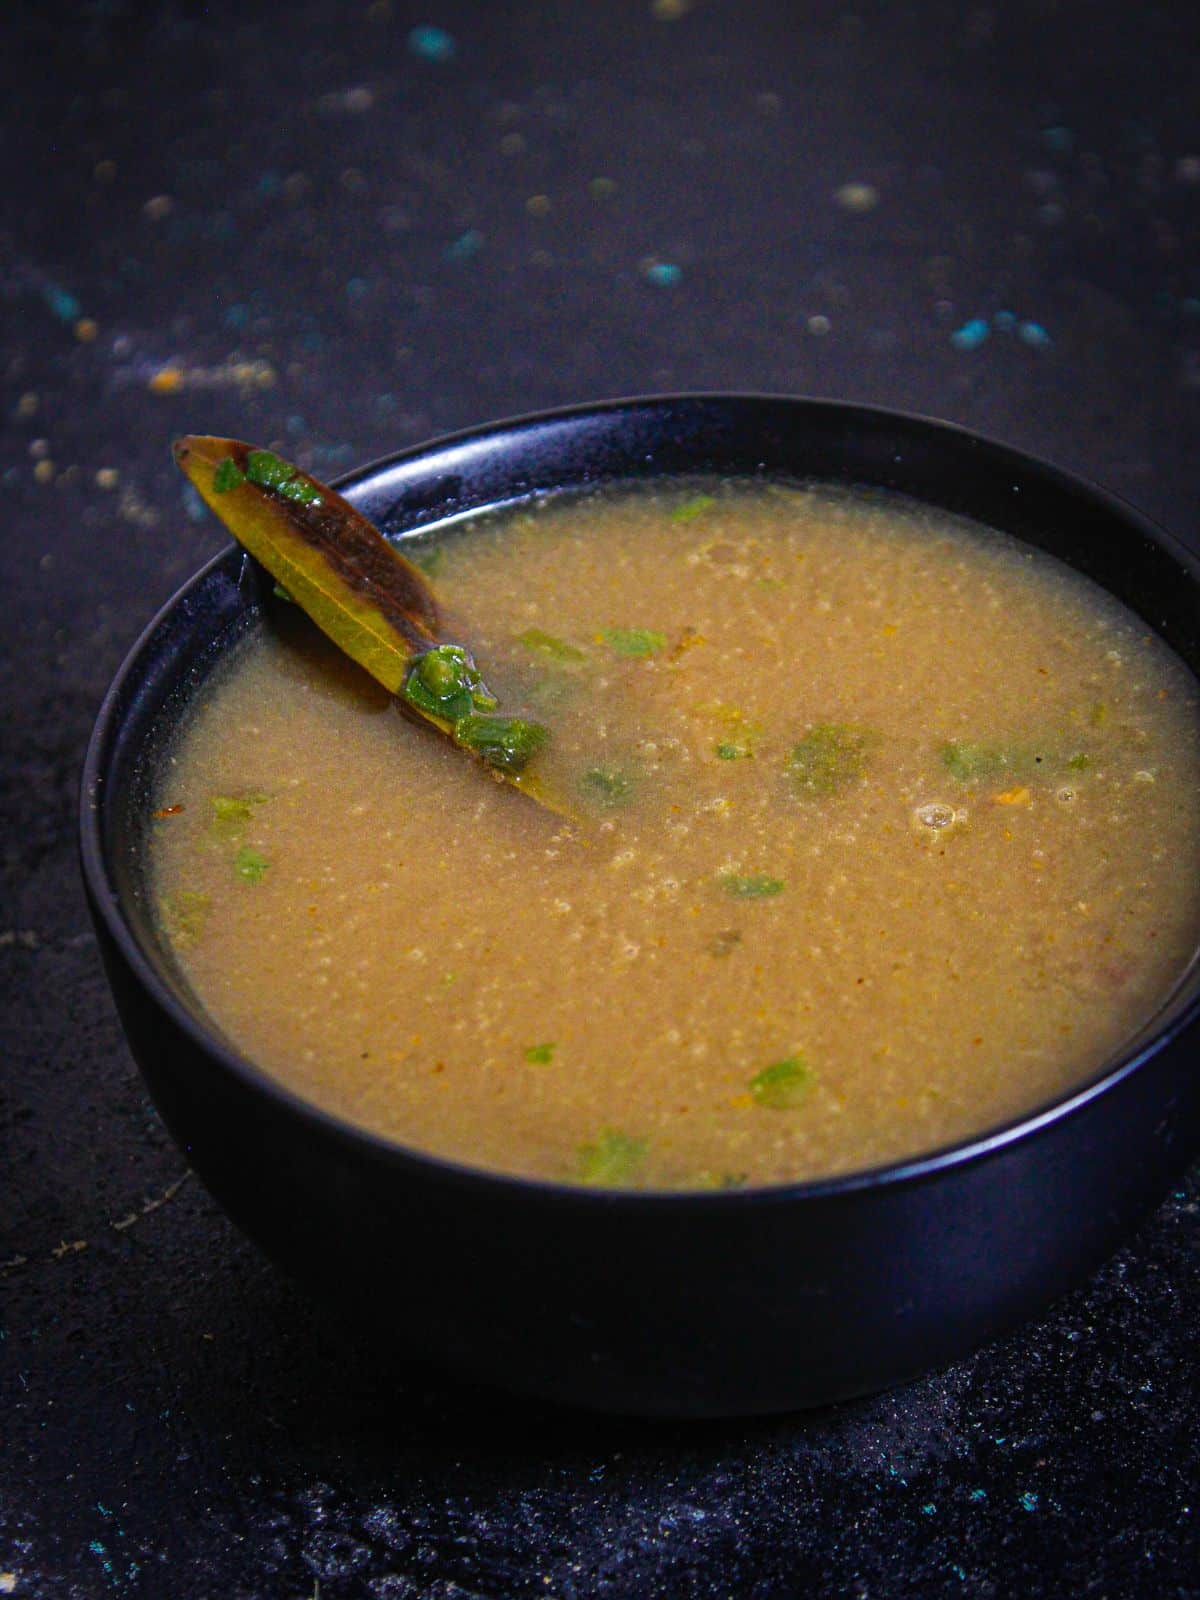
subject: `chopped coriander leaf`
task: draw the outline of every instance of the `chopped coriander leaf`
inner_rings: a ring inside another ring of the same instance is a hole
[[[255,809],[269,800],[269,795],[261,792],[251,792],[242,796],[212,795],[210,801],[213,811],[210,828],[219,835],[235,834],[251,819]]]
[[[286,587],[275,581],[272,591],[277,598],[286,603],[295,604],[294,599]]]
[[[452,723],[467,716],[478,707],[481,677],[466,651],[458,645],[438,645],[422,653],[411,666],[402,689],[403,698],[418,709]]]
[[[279,490],[296,476],[298,469],[272,452],[260,449],[248,452],[244,474],[250,482],[264,488]]]
[[[529,1064],[540,1065],[549,1064],[553,1059],[554,1053],[557,1047],[555,1042],[551,1041],[528,1047],[524,1050],[524,1058]]]
[[[417,663],[416,676],[423,686],[435,699],[444,700],[463,690],[476,687],[480,681],[480,676],[463,647],[451,645],[433,647],[423,654]]]
[[[650,629],[613,627],[602,630],[601,638],[616,654],[634,658],[650,657],[665,649],[667,642],[665,635]]]
[[[313,506],[320,506],[323,502],[323,497],[314,485],[298,474],[292,478],[278,485],[278,492],[287,499],[297,503]]]
[[[516,636],[516,642],[529,651],[558,662],[581,662],[587,659],[585,651],[539,628],[529,628]]]
[[[160,910],[168,936],[175,942],[185,944],[199,937],[203,930],[211,905],[210,897],[204,893],[184,889],[160,899]]]
[[[966,741],[951,741],[941,746],[939,752],[942,763],[951,776],[962,782],[994,778],[1009,770],[1017,764],[1015,752],[1010,749]]]
[[[265,856],[251,845],[242,845],[235,854],[233,863],[236,874],[245,881],[251,883],[260,883],[267,871],[269,864]]]
[[[968,783],[983,780],[993,781],[1007,776],[1029,780],[1037,778],[1049,779],[1054,773],[1064,770],[1075,772],[1084,770],[1092,764],[1090,754],[1068,746],[1064,749],[1060,741],[1052,738],[1041,744],[991,745],[966,741],[954,741],[941,746],[938,753],[945,768],[958,781]]]
[[[671,520],[675,522],[686,522],[691,521],[701,516],[718,503],[712,495],[700,494],[682,503],[671,512]]]
[[[648,1148],[647,1139],[630,1136],[622,1131],[609,1129],[602,1132],[595,1140],[582,1144],[578,1149],[574,1172],[575,1179],[584,1184],[603,1187],[619,1186],[633,1180],[643,1162]]]
[[[456,742],[476,752],[487,765],[505,773],[520,773],[549,737],[548,730],[542,725],[520,718],[484,712],[476,712],[459,719],[453,727]]]
[[[753,752],[749,746],[726,742],[722,742],[714,745],[714,753],[718,759],[726,761],[753,758]]]
[[[879,738],[871,731],[845,724],[819,723],[813,725],[793,749],[787,761],[788,774],[798,792],[806,796],[828,796],[861,778],[871,751]]]
[[[245,482],[245,475],[232,457],[226,457],[219,462],[214,470],[213,479],[213,492],[225,494]]]
[[[798,1055],[786,1058],[765,1068],[749,1081],[749,1091],[758,1105],[775,1110],[793,1109],[805,1098],[812,1081],[812,1072],[804,1058]]]
[[[726,893],[734,898],[766,898],[775,896],[782,892],[786,885],[786,881],[764,874],[741,875],[733,873],[724,873],[719,876],[717,880]]]
[[[633,780],[623,769],[613,766],[597,765],[586,770],[578,782],[582,793],[596,803],[606,808],[616,807],[625,803],[632,795],[634,788]]]

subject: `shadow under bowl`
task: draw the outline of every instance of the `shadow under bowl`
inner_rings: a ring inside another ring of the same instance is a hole
[[[824,1181],[727,1193],[602,1192],[474,1170],[397,1145],[312,1107],[237,1054],[206,1017],[180,978],[158,929],[146,882],[145,818],[156,766],[186,707],[227,647],[257,621],[262,601],[260,572],[231,547],[190,581],[149,626],[126,660],[102,706],[85,764],[81,824],[82,869],[108,975],[134,1055],[166,1124],[217,1201],[254,1240],[315,1291],[388,1339],[470,1376],[568,1403],[631,1414],[711,1417],[808,1407],[884,1387],[952,1359],[1032,1314],[1096,1266],[1200,1147],[1200,1078],[1195,1069],[1200,978],[1193,969],[1149,1027],[1078,1091],[982,1137],[896,1165]],[[341,490],[389,536],[402,537],[465,512],[598,482],[693,474],[770,475],[890,489],[1000,529],[1052,553],[1121,598],[1200,675],[1200,565],[1188,551],[1112,496],[1013,450],[943,423],[851,405],[757,396],[713,395],[624,401],[517,419],[409,450],[351,474]]]

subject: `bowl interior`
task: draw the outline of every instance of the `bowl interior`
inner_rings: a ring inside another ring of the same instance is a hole
[[[626,402],[516,421],[453,438],[364,467],[339,487],[387,536],[400,540],[452,519],[536,495],[653,477],[710,474],[771,477],[891,490],[1000,529],[1056,556],[1121,598],[1200,676],[1200,562],[1116,498],[1016,452],[948,425],[858,407],[770,398],[717,396]],[[156,982],[210,1034],[219,1033],[191,993],[158,929],[146,879],[145,834],[153,776],[189,702],[231,645],[260,621],[264,594],[260,571],[234,548],[209,563],[161,612],[132,651],[102,709],[85,772],[84,863],[94,897],[112,928]],[[1094,1084],[1184,1020],[1198,1006],[1200,972],[1195,961],[1157,1016],[1090,1082]]]

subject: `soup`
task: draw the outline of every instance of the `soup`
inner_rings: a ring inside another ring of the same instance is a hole
[[[1059,1095],[1094,1072],[1154,1015],[1186,969],[1197,943],[1200,746],[1196,681],[1144,624],[1080,576],[1009,538],[893,497],[776,484],[673,483],[548,500],[472,519],[417,547],[447,612],[447,636],[469,641],[500,704],[524,706],[552,731],[538,760],[580,814],[564,820],[495,781],[346,662],[283,603],[208,684],[168,759],[156,799],[150,869],[164,933],[202,1007],[238,1049],[307,1100],[413,1147],[487,1168],[569,1182],[691,1188],[769,1184],[865,1168],[958,1141]]]

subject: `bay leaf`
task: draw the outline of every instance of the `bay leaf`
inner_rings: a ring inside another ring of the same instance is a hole
[[[234,439],[188,435],[175,443],[175,460],[202,498],[234,536],[338,647],[393,693],[400,693],[412,657],[438,643],[437,605],[423,576],[344,497],[272,453]]]

